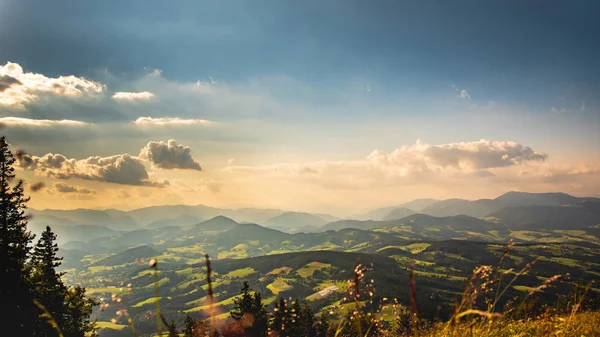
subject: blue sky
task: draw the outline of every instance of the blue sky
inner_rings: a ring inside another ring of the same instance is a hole
[[[549,154],[545,164],[562,164],[560,158],[585,165],[597,165],[600,155],[600,99],[600,20],[596,20],[600,9],[598,1],[506,1],[491,3],[476,1],[295,1],[126,1],[4,1],[0,1],[0,64],[17,63],[27,73],[43,74],[47,79],[70,75],[104,84],[106,99],[87,101],[42,96],[21,106],[0,106],[0,116],[51,120],[66,119],[94,123],[95,132],[67,130],[38,132],[32,125],[9,129],[7,135],[39,157],[50,152],[77,159],[137,152],[150,141],[166,141],[173,138],[191,148],[193,156],[204,166],[202,180],[222,169],[222,163],[234,157],[236,163],[256,167],[274,164],[364,160],[374,149],[389,152],[420,139],[429,144],[450,144],[485,139],[516,142],[535,151]],[[125,124],[142,116],[214,120],[218,127],[190,130],[167,129],[131,132]],[[149,102],[126,105],[109,98],[114,92],[150,92],[154,96]],[[496,187],[487,192],[431,191],[441,197],[458,196],[470,197],[489,196]],[[535,190],[569,188],[574,193],[588,193],[580,181],[566,185],[526,187]],[[211,88],[200,94],[190,89],[198,81]],[[254,203],[244,199],[230,204],[263,204],[264,200]],[[364,201],[357,200],[343,207],[354,207]],[[376,202],[393,202],[391,195]],[[517,183],[505,185],[504,189],[519,187]],[[228,204],[226,195],[217,204]],[[397,198],[410,199],[410,192]]]

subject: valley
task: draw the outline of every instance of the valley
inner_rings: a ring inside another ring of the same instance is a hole
[[[208,311],[205,253],[212,261],[212,284],[219,318],[226,318],[244,281],[262,295],[265,304],[272,306],[279,297],[305,300],[315,312],[343,310],[347,297],[348,280],[352,280],[354,268],[358,263],[367,267],[366,276],[374,285],[373,299],[378,304],[393,301],[406,306],[408,302],[409,269],[413,269],[419,293],[417,304],[425,317],[448,317],[453,302],[461,296],[465,283],[479,265],[498,265],[509,241],[514,243],[501,268],[509,275],[515,275],[529,263],[536,265],[509,287],[506,298],[525,294],[556,275],[568,275],[545,300],[551,301],[560,293],[568,293],[572,284],[586,284],[600,277],[600,216],[597,198],[577,198],[557,201],[554,196],[510,193],[521,205],[506,200],[508,196],[498,198],[506,207],[492,212],[475,218],[475,213],[439,216],[409,211],[403,206],[367,213],[360,220],[340,219],[330,216],[269,210],[222,211],[226,216],[203,206],[168,206],[172,211],[148,209],[122,213],[92,211],[97,217],[80,217],[86,210],[73,211],[72,218],[68,212],[36,211],[32,222],[69,218],[69,224],[86,221],[81,225],[68,225],[75,240],[61,243],[62,267],[67,283],[85,285],[88,294],[114,306],[95,314],[106,332],[116,333],[111,323],[120,308],[127,308],[134,321],[141,324],[159,300],[163,312],[175,317],[188,313],[196,318],[207,317]],[[89,234],[88,241],[76,231],[88,226],[99,230]],[[147,262],[154,257],[158,262],[158,269],[150,269]],[[173,221],[158,218],[171,213]],[[115,222],[102,224],[109,216]],[[466,209],[462,205],[450,214]],[[266,225],[249,222],[259,219]],[[115,309],[113,299],[120,298]],[[407,216],[392,220],[397,214]],[[119,227],[124,222],[130,230]],[[431,205],[419,210],[424,213]],[[592,287],[593,295],[600,290]],[[369,213],[374,218],[364,220]]]

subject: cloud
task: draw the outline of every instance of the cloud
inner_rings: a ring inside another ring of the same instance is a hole
[[[582,111],[582,112],[586,110],[586,105],[584,101],[582,101],[582,103],[580,107],[580,111]]]
[[[73,120],[55,120],[39,119],[35,119],[15,117],[2,117],[0,120],[0,125],[9,126],[34,127],[48,127],[57,125],[64,126],[72,126],[76,127],[94,125],[91,123],[84,122]]]
[[[137,101],[146,101],[151,100],[155,95],[151,92],[145,91],[143,92],[117,92],[113,94],[112,99],[118,101],[130,102]]]
[[[546,153],[535,152],[530,148],[511,141],[492,141],[483,139],[478,141],[433,145],[426,144],[418,140],[414,145],[402,147],[389,154],[374,150],[368,157],[369,160],[385,165],[389,165],[401,167],[410,167],[422,169],[437,170],[449,168],[475,170],[510,166],[532,161],[544,161],[548,158]]]
[[[227,163],[231,165],[232,164],[235,162],[235,158],[231,158],[227,160]]]
[[[563,107],[564,108],[558,108],[552,107],[551,110],[551,112],[556,113],[565,113],[569,111],[567,109]]]
[[[104,92],[105,87],[102,83],[88,80],[82,77],[70,76],[60,76],[56,78],[51,78],[44,75],[30,72],[24,72],[22,67],[18,63],[7,62],[4,66],[0,66],[0,106],[4,106],[23,107],[27,104],[38,100],[42,95],[46,95],[62,97],[73,99],[88,96],[94,96]]]
[[[117,197],[121,199],[126,199],[131,197],[131,194],[127,191],[123,189],[118,189],[116,192]]]
[[[170,139],[167,143],[163,142],[150,141],[140,152],[140,158],[149,160],[155,167],[165,169],[182,169],[201,170],[200,164],[191,157],[191,150],[189,147],[177,144],[176,140]]]
[[[19,160],[19,167],[24,169],[33,170],[36,174],[52,178],[63,179],[77,178],[87,180],[92,180],[127,185],[152,186],[165,186],[168,182],[159,182],[151,180],[141,160],[128,154],[117,155],[108,157],[103,157],[95,156],[80,160],[67,158],[63,155],[49,153],[41,157],[27,155],[23,155]]]
[[[460,98],[465,99],[469,101],[472,101],[471,97],[467,91],[463,89],[463,90],[460,91]]]
[[[79,186],[74,186],[63,183],[54,183],[53,186],[52,191],[55,191],[59,193],[69,193],[88,194],[95,194],[98,192]]]
[[[229,166],[224,168],[224,172],[235,172],[264,175],[269,177],[298,179],[318,184],[326,188],[361,189],[401,184],[428,183],[460,179],[488,178],[496,176],[493,170],[547,161],[547,154],[534,151],[530,148],[512,141],[492,141],[483,139],[478,141],[435,145],[426,144],[420,141],[412,145],[403,146],[389,153],[375,150],[363,160],[347,161],[326,161],[290,164],[276,164],[264,166]]]
[[[2,92],[14,85],[21,85],[22,83],[17,79],[8,75],[0,75],[0,92]]]
[[[202,119],[184,119],[177,117],[165,117],[161,118],[145,117],[140,117],[134,121],[134,124],[139,125],[163,126],[172,125],[202,125],[209,126],[215,124],[211,121]]]

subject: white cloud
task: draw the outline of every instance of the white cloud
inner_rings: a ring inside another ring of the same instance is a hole
[[[463,89],[463,90],[460,91],[460,98],[465,99],[471,101],[472,101],[471,97],[467,91]]]
[[[227,163],[231,165],[232,164],[235,162],[235,158],[231,158],[227,160]]]
[[[264,166],[229,166],[224,168],[224,172],[239,172],[249,174],[256,174],[279,178],[290,178],[315,183],[327,188],[359,189],[403,183],[430,183],[434,181],[467,178],[488,178],[494,176],[493,170],[527,164],[543,162],[547,159],[547,154],[534,151],[530,148],[514,142],[481,140],[471,142],[431,145],[418,141],[414,145],[403,146],[390,153],[375,150],[363,160],[349,161],[328,161],[288,164],[276,164]]]
[[[132,102],[135,101],[146,101],[151,100],[155,95],[151,92],[145,91],[143,92],[117,92],[113,94],[112,99],[118,101]]]
[[[69,98],[73,99],[88,96],[93,96],[103,93],[106,88],[102,83],[88,80],[82,77],[70,76],[60,76],[56,78],[49,78],[42,74],[38,74],[30,72],[24,72],[22,67],[18,63],[7,62],[4,66],[0,66],[0,106],[9,106],[23,107],[28,103],[38,100],[41,95],[50,95]]]
[[[169,182],[159,182],[151,180],[141,160],[128,154],[117,155],[108,157],[103,157],[95,156],[80,160],[65,157],[64,155],[49,153],[41,157],[28,155],[24,155],[19,158],[19,167],[24,169],[33,170],[36,174],[52,178],[63,179],[77,178],[87,180],[92,180],[127,185],[154,186],[163,186]]]
[[[73,120],[55,120],[39,119],[35,119],[15,117],[2,117],[0,120],[0,125],[11,126],[39,127],[47,127],[59,125],[62,126],[72,126],[77,127],[93,125],[94,124],[85,122]]]
[[[165,169],[184,169],[201,170],[200,164],[191,157],[191,150],[189,147],[177,144],[176,140],[170,139],[167,143],[163,142],[150,141],[140,152],[140,158],[149,160],[155,167]]]
[[[200,119],[184,119],[177,117],[165,117],[161,118],[145,117],[140,117],[134,121],[135,124],[140,125],[164,126],[169,125],[201,125],[210,126],[214,124],[214,122],[208,120]]]
[[[580,111],[582,111],[582,112],[586,110],[586,105],[584,101],[582,101],[582,103],[580,107]]]

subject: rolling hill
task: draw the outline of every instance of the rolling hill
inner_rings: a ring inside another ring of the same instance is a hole
[[[140,246],[132,248],[120,253],[113,255],[91,264],[91,266],[114,266],[121,265],[134,262],[138,259],[145,259],[153,257],[160,255],[158,251],[150,247],[146,246]]]
[[[265,226],[279,229],[283,230],[287,230],[304,227],[320,227],[326,224],[328,220],[316,215],[308,213],[296,212],[285,212],[264,222]]]
[[[564,229],[585,229],[600,224],[600,214],[591,211],[582,206],[523,206],[519,207],[511,207],[500,210],[489,215],[489,219],[494,219],[503,226],[510,229],[525,229],[536,230],[545,229],[549,230]]]
[[[383,219],[384,221],[397,220],[411,215],[416,213],[412,210],[404,207],[399,207],[391,210]]]
[[[423,209],[422,213],[435,216],[441,216],[466,215],[476,217],[483,217],[508,207],[527,206],[554,206],[577,205],[585,201],[594,201],[598,198],[584,198],[576,197],[563,193],[536,193],[514,192],[508,192],[494,199],[481,199],[477,200],[451,199],[440,201]]]

